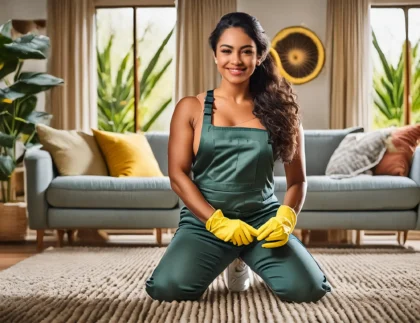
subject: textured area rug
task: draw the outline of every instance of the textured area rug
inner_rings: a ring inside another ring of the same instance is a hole
[[[270,291],[258,276],[248,291],[239,293],[228,292],[220,275],[212,284],[199,301],[174,302],[170,303],[154,301],[146,294],[144,284],[162,256],[166,248],[148,247],[66,247],[59,249],[50,248],[0,272],[0,322],[200,322],[393,322],[420,322],[420,252],[408,249],[309,249],[324,271],[334,290],[316,303],[299,304],[282,302]]]

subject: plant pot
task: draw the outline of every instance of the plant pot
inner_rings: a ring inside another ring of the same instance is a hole
[[[10,195],[11,200],[16,200],[20,201],[24,200],[24,191],[25,181],[24,177],[25,175],[25,171],[24,167],[19,167],[17,168],[16,168],[12,175],[10,184],[11,186],[11,197]],[[0,188],[0,201],[3,200],[2,192]]]
[[[26,203],[19,202],[17,203],[0,203],[0,241],[24,241],[26,237],[27,229]]]
[[[25,195],[24,194],[25,176],[25,168],[23,167],[17,167],[14,172],[12,178],[12,188],[16,197]]]

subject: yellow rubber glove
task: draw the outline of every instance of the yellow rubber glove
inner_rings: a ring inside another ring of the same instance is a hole
[[[286,205],[281,205],[277,211],[276,216],[271,218],[263,225],[258,229],[258,233],[257,240],[260,241],[264,239],[267,241],[274,241],[276,242],[266,243],[261,246],[267,248],[273,248],[280,247],[286,244],[288,240],[290,235],[294,229],[296,224],[297,216],[294,210],[290,207]]]
[[[217,209],[212,215],[206,222],[206,229],[212,233],[217,237],[222,240],[226,242],[231,242],[235,245],[240,246],[244,244],[247,245],[251,243],[257,235],[257,230],[243,221],[236,219],[233,220],[225,217],[220,209]]]

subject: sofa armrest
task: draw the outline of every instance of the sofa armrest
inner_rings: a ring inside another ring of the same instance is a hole
[[[414,153],[414,154],[410,171],[409,176],[411,179],[415,181],[418,186],[420,192],[420,147],[417,147]],[[420,203],[417,207],[417,222],[415,230],[420,230]]]
[[[412,179],[416,182],[419,187],[420,187],[420,147],[416,147],[414,154],[410,171],[409,176]]]
[[[28,219],[30,229],[36,230],[39,229],[48,229],[47,218],[48,206],[45,194],[50,184],[55,176],[53,163],[51,155],[46,151],[37,149],[30,149],[26,152],[24,161],[26,173],[26,187]]]

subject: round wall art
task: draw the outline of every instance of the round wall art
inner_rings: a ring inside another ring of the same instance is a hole
[[[308,82],[318,76],[324,65],[325,61],[325,50],[323,45],[315,33],[306,27],[298,26],[293,26],[280,30],[272,41],[270,53],[274,60],[279,70],[280,74],[293,84],[303,84]]]

